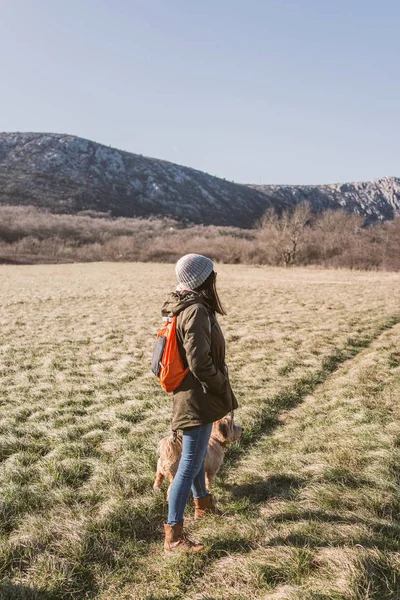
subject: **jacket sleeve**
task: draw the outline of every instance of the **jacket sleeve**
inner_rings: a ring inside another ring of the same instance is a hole
[[[228,379],[222,372],[217,369],[212,360],[210,351],[211,341],[211,324],[207,309],[201,305],[193,305],[186,309],[185,319],[183,326],[183,344],[189,368],[192,373],[210,392],[220,395],[226,394],[228,386]]]

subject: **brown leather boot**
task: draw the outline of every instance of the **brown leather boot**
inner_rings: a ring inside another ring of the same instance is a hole
[[[183,531],[183,522],[175,525],[164,524],[165,535],[164,550],[166,552],[176,552],[183,551],[196,552],[200,551],[204,549],[204,545],[196,544],[187,538],[186,534]]]
[[[195,514],[194,518],[199,519],[205,517],[210,514],[215,514],[219,516],[223,516],[223,512],[215,506],[213,497],[210,493],[206,497],[199,499],[194,498],[195,510]]]

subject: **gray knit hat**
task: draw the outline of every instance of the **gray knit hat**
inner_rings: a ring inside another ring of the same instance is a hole
[[[181,287],[184,287],[190,289],[194,289],[200,286],[212,272],[214,267],[210,258],[197,254],[187,254],[180,258],[176,264],[175,269],[176,276]]]

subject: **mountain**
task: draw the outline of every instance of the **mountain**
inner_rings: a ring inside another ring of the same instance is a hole
[[[400,214],[400,179],[391,177],[368,182],[313,186],[241,185],[212,176],[198,170],[112,148],[74,136],[48,133],[0,133],[0,204],[32,205],[60,213],[74,213],[90,210],[109,213],[113,216],[138,216],[165,215],[198,223],[250,227],[271,206],[281,209],[306,200],[317,210],[342,208],[365,216],[368,222],[389,219]]]
[[[138,216],[163,215],[181,218],[197,223],[250,227],[256,219],[262,215],[271,202],[261,191],[211,176],[203,172],[164,161],[122,151],[74,136],[42,133],[0,133],[0,204],[23,205],[34,205],[54,212],[71,213],[88,210],[107,212],[114,216]]]
[[[276,202],[280,205],[288,206],[307,201],[317,210],[336,209],[341,208],[364,216],[366,222],[392,219],[400,214],[400,178],[386,177],[368,182],[357,182],[351,183],[309,186],[301,185],[297,186],[261,185],[250,186],[265,194],[272,202]]]

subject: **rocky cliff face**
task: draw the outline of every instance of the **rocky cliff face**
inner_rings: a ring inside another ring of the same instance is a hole
[[[282,208],[307,200],[318,210],[341,207],[365,216],[368,221],[390,219],[400,213],[400,178],[385,178],[371,182],[314,186],[265,186],[239,185],[187,167],[118,150],[70,135],[34,133],[0,133],[0,204],[31,205],[49,209],[53,212],[74,213],[86,210],[108,212],[115,216],[138,216],[163,215],[186,219],[198,223],[250,227],[271,206]]]
[[[74,213],[85,210],[108,212],[115,216],[137,216],[164,215],[187,219],[197,223],[250,227],[271,203],[261,191],[211,176],[199,171],[164,161],[145,157],[115,149],[70,135],[26,133],[2,133],[0,137],[0,204],[33,205],[49,209],[53,212]]]
[[[386,177],[369,182],[361,182],[313,186],[278,186],[274,185],[252,186],[262,192],[273,202],[288,206],[305,201],[310,202],[315,210],[336,209],[341,208],[361,215],[365,217],[366,222],[372,222],[382,220],[391,219],[400,214],[400,178]]]

